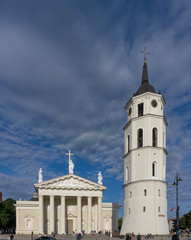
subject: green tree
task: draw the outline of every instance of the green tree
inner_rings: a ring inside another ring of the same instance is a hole
[[[12,199],[9,198],[1,203],[0,204],[0,222],[1,228],[5,231],[13,231],[15,229],[16,223],[16,212],[14,204],[16,203],[16,201]]]
[[[122,222],[122,218],[119,218],[118,221],[118,230],[120,231],[121,230]]]
[[[183,229],[185,229],[189,228],[190,230],[191,226],[191,209],[188,213],[183,215],[182,220]]]

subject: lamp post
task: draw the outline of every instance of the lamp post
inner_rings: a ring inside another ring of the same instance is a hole
[[[178,183],[182,182],[182,180],[179,175],[180,174],[176,173],[176,176],[173,184],[171,185],[176,186],[176,214],[177,228],[176,232],[177,238],[177,240],[179,240],[179,213],[178,198]]]

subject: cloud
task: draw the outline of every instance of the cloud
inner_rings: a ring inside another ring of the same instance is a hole
[[[191,5],[189,1],[158,2],[150,3],[149,7],[144,3],[120,1],[86,3],[73,1],[58,3],[46,2],[46,7],[43,2],[34,2],[17,1],[17,3],[1,3],[0,44],[0,128],[1,132],[0,159],[1,174],[10,179],[12,190],[15,181],[21,184],[20,179],[28,179],[23,187],[23,197],[32,192],[30,186],[36,181],[38,169],[42,166],[44,177],[48,179],[67,173],[67,159],[64,154],[70,148],[75,154],[74,159],[79,159],[86,166],[86,170],[76,161],[75,170],[81,175],[95,179],[98,171],[102,170],[108,185],[111,180],[123,185],[123,127],[127,121],[124,106],[129,99],[138,88],[141,82],[143,58],[139,53],[145,45],[151,53],[148,57],[149,81],[155,88],[163,93],[166,101],[165,115],[169,124],[167,135],[167,149],[169,153],[167,160],[167,181],[172,183],[176,172],[180,172],[183,178],[181,194],[189,196],[188,192],[189,172],[191,167],[189,161],[191,140],[190,136],[191,118],[189,107],[191,102],[190,81],[191,44],[190,39],[190,13]],[[17,190],[13,195],[11,190],[7,192],[7,185],[3,182],[1,186],[5,196],[11,196],[18,199],[22,193]],[[168,187],[168,201],[174,201],[173,188]],[[187,197],[183,198],[186,212],[190,207]],[[122,189],[118,189],[116,196],[121,194]]]

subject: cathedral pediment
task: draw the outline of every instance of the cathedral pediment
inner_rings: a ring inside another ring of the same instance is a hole
[[[102,185],[84,178],[78,176],[73,174],[69,174],[57,178],[39,183],[35,184],[34,185],[36,189],[76,189],[95,190],[100,190],[102,191],[106,189],[106,187]]]

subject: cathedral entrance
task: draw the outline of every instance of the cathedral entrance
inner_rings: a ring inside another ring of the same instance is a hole
[[[68,221],[67,219],[67,232],[68,234],[72,234],[73,232],[73,220],[69,219]]]

